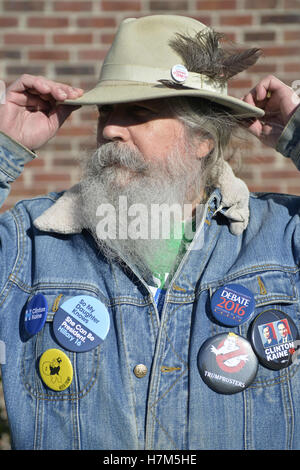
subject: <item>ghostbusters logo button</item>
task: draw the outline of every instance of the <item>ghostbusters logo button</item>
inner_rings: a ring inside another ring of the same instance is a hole
[[[42,355],[39,362],[39,367],[40,375],[42,379],[46,386],[53,390],[58,391],[64,390],[70,386],[72,382],[73,378],[73,368],[70,360],[66,354],[62,351],[58,349],[53,348],[45,351]]]
[[[73,297],[69,299],[60,306],[54,317],[53,326],[54,335],[59,344],[68,350],[76,352],[83,352],[88,351],[96,347],[105,339],[110,327],[110,317],[107,309],[104,304],[94,297],[82,295]]]
[[[255,305],[254,294],[242,285],[236,284],[229,284],[222,287],[217,290],[212,297],[211,302],[211,310],[214,318],[224,325],[229,326],[237,326],[247,321],[254,311]]]
[[[46,298],[41,294],[37,294],[32,298],[28,304],[26,309],[24,322],[26,331],[31,335],[38,333],[43,327],[45,323],[47,316],[48,310],[48,306]]]
[[[286,314],[280,310],[270,309],[262,312],[255,318],[251,326],[251,340],[252,346],[260,361],[264,366],[273,370],[278,370],[289,366],[292,362],[294,353],[299,346],[299,332],[293,320]]]
[[[222,333],[206,340],[200,349],[198,355],[198,368],[202,379],[211,389],[220,394],[232,394],[240,392],[247,388],[253,381],[256,375],[258,366],[258,361],[251,347],[251,344],[244,338],[232,332],[227,333]]]

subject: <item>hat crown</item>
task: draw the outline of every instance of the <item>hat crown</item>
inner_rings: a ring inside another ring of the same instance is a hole
[[[125,19],[121,24],[116,34],[115,38],[102,66],[98,83],[94,88],[75,100],[65,100],[64,104],[76,105],[89,104],[102,104],[125,103],[146,100],[168,98],[182,96],[205,98],[230,108],[232,112],[245,116],[264,116],[263,111],[227,94],[227,84],[212,78],[205,74],[185,69],[186,65],[180,55],[169,44],[176,39],[176,33],[185,36],[194,37],[208,26],[192,18],[176,15],[152,15],[147,17]]]
[[[129,18],[123,21],[118,30],[112,45],[105,59],[103,66],[112,65],[124,65],[128,66],[133,65],[158,68],[170,68],[176,64],[182,62],[181,58],[172,48],[169,43],[175,37],[176,33],[194,35],[206,27],[205,25],[196,20],[187,17],[172,15],[154,15],[135,19],[137,18]]]

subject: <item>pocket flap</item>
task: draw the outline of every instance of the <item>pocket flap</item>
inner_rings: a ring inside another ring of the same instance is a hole
[[[299,299],[298,293],[293,276],[291,274],[284,271],[273,271],[258,271],[246,276],[240,276],[237,278],[232,278],[223,284],[239,284],[245,287],[251,291],[255,298],[256,306],[260,306],[275,303],[296,303]],[[218,286],[212,290],[214,291],[221,286]]]

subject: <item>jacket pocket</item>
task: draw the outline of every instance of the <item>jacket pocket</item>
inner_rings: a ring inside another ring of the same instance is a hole
[[[299,331],[300,326],[299,313],[299,297],[294,274],[289,272],[272,270],[273,271],[259,271],[231,282],[240,284],[247,288],[254,294],[255,300],[255,310],[250,320],[240,326],[240,334],[250,340],[251,327],[253,322],[256,317],[266,311],[273,309],[278,310],[292,319]],[[292,379],[298,370],[298,359],[288,367],[276,371],[268,368],[261,364],[259,366],[257,376],[250,386],[250,388],[255,389],[274,386],[288,380]]]
[[[299,439],[294,425],[300,419],[298,409],[300,381],[299,366],[299,360],[295,354],[296,358],[288,367],[277,370],[273,370],[260,363],[257,374],[254,380],[244,393],[244,441],[245,449],[286,449],[299,448]],[[255,313],[248,323],[241,325],[240,330],[241,334],[250,340],[250,335],[252,324],[256,317],[271,309],[279,310],[293,321],[299,331],[300,324],[299,315],[299,301],[298,290],[296,286],[297,278],[297,273],[274,270],[270,271],[259,271],[238,281],[254,293],[256,302]]]
[[[46,400],[75,400],[84,397],[92,388],[96,383],[99,372],[101,350],[102,344],[92,350],[84,352],[76,352],[68,351],[57,342],[53,329],[53,321],[55,313],[60,305],[70,298],[79,295],[91,295],[90,291],[81,290],[63,289],[59,292],[54,292],[48,289],[40,289],[39,291],[35,291],[30,298],[40,292],[45,296],[48,304],[48,313],[46,322],[42,330],[33,336],[29,338],[23,335],[23,347],[21,359],[21,373],[23,382],[26,389],[33,397]],[[73,379],[71,385],[66,389],[62,391],[55,391],[48,388],[41,379],[39,371],[39,361],[42,354],[47,350],[53,348],[61,350],[69,357],[72,364],[73,370]],[[23,314],[23,319],[26,307],[25,305]],[[20,324],[22,326],[22,317]]]

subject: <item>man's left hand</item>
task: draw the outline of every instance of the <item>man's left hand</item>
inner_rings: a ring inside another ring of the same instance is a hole
[[[261,118],[254,119],[244,122],[250,132],[265,144],[275,148],[277,142],[282,132],[288,121],[300,103],[300,98],[291,88],[272,75],[269,75],[258,82],[258,83],[248,94],[244,96],[243,100],[249,104],[259,107],[265,111],[265,115]]]

